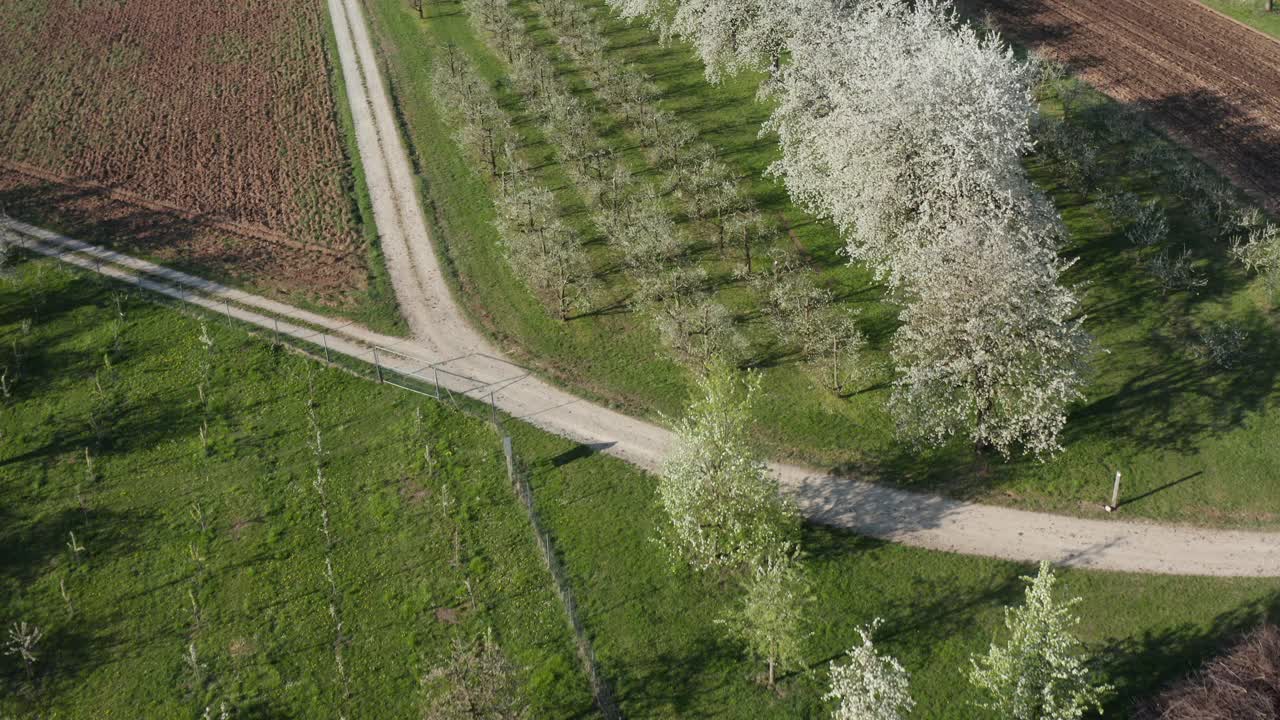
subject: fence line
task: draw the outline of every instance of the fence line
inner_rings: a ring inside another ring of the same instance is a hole
[[[213,296],[171,280],[162,281],[143,270],[128,271],[109,261],[104,265],[101,255],[86,255],[83,248],[52,247],[11,228],[0,237],[0,253],[5,240],[16,237],[18,245],[31,252],[53,258],[70,267],[138,289],[142,298],[198,319],[210,316],[224,318],[229,327],[239,327],[253,335],[267,330],[276,344],[286,344],[313,358],[366,379],[434,399],[472,417],[490,423],[500,438],[510,483],[530,523],[539,552],[548,571],[574,637],[577,654],[588,679],[596,706],[607,720],[623,720],[611,688],[600,669],[565,570],[556,553],[551,536],[542,523],[524,467],[515,452],[496,407],[495,392],[529,374],[526,369],[495,357],[490,360],[516,368],[525,374],[488,382],[465,376],[441,367],[462,358],[433,362],[350,336],[344,337],[306,327],[236,305],[234,311],[228,298]],[[466,386],[459,394],[490,407],[482,411],[472,403],[460,402],[453,390],[440,380],[442,375]],[[410,362],[406,365],[385,363],[383,357],[389,355]],[[336,363],[334,354],[356,363]],[[344,345],[364,350],[355,352],[343,349]],[[0,214],[0,232],[7,229]]]
[[[523,464],[519,462],[514,453],[512,439],[509,435],[502,434],[502,443],[509,478],[533,529],[538,546],[564,608],[573,634],[579,658],[588,677],[596,705],[607,720],[619,720],[623,717],[617,705],[611,688],[601,671],[588,635],[579,615],[576,601],[570,586],[566,572],[555,551],[553,542],[549,533],[543,526]]]

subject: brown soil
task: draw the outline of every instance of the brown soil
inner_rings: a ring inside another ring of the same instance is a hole
[[[1118,100],[1147,109],[1152,121],[1276,212],[1280,207],[1280,43],[1190,0],[986,0],[979,5],[989,10],[1002,30],[1015,39],[1065,63],[1087,81]]]
[[[325,33],[328,21],[323,0],[276,0],[250,3],[215,0],[122,0],[88,3],[77,0],[14,0],[0,3],[0,24],[5,36],[0,53],[0,200],[13,216],[35,222],[51,215],[72,219],[57,230],[91,233],[98,242],[117,239],[124,247],[221,277],[242,279],[283,294],[305,291],[308,299],[325,304],[341,304],[343,295],[365,290],[364,247],[349,190],[352,181],[330,85]],[[92,224],[98,219],[117,232],[114,238]],[[141,232],[137,240],[119,233]]]
[[[338,307],[355,302],[355,295],[367,285],[367,276],[360,258],[350,254],[338,255],[245,231],[192,214],[167,210],[150,203],[134,203],[115,198],[109,189],[89,182],[50,181],[31,173],[14,171],[0,160],[0,208],[18,218],[42,224],[73,237],[113,247],[202,274],[254,285],[286,300],[297,296]]]

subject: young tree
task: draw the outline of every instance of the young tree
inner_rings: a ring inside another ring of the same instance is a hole
[[[1036,578],[1026,577],[1025,605],[1017,608],[1005,608],[1005,624],[1010,637],[1003,646],[992,643],[987,654],[973,659],[969,680],[993,699],[983,707],[994,710],[1002,717],[1014,720],[1076,720],[1091,708],[1100,709],[1102,699],[1112,688],[1096,681],[1087,666],[1087,660],[1080,642],[1072,633],[1072,628],[1080,622],[1072,611],[1080,597],[1057,603],[1052,594],[1056,579],[1048,562],[1041,562]]]
[[[816,313],[810,324],[799,328],[801,345],[805,357],[814,369],[820,383],[830,391],[841,392],[851,384],[865,378],[867,371],[861,354],[868,343],[857,321],[860,312],[829,305]]]
[[[772,238],[772,228],[765,220],[763,215],[747,201],[733,210],[724,221],[724,233],[741,248],[743,260],[742,275],[751,276],[753,269],[752,248],[767,244]]]
[[[909,675],[895,658],[878,653],[871,638],[882,622],[878,617],[870,626],[857,629],[863,643],[847,651],[847,662],[842,664],[831,662],[831,689],[822,699],[838,701],[832,716],[834,720],[901,720],[910,714],[915,705],[909,691]]]
[[[639,200],[629,212],[629,222],[615,229],[616,234],[610,238],[622,253],[622,265],[638,279],[653,278],[668,268],[686,249],[685,239],[657,198],[650,197]]]
[[[658,498],[668,520],[661,539],[674,560],[686,563],[698,570],[735,569],[760,561],[771,551],[789,541],[796,528],[796,511],[780,497],[777,479],[770,473],[753,440],[751,411],[759,385],[758,375],[740,379],[732,369],[720,364],[698,380],[699,396],[674,428],[674,443],[658,479]]]
[[[680,359],[703,370],[715,362],[734,363],[739,359],[746,346],[746,341],[736,329],[732,314],[725,306],[715,301],[708,293],[697,291],[691,293],[670,293],[651,308],[656,327],[665,345],[673,350]]]
[[[783,546],[781,554],[772,554],[756,567],[746,586],[742,604],[723,620],[734,637],[744,644],[752,656],[764,661],[767,667],[766,686],[774,688],[777,669],[788,670],[801,667],[804,655],[804,642],[808,635],[804,630],[805,612],[812,600],[810,586],[798,558]]]
[[[1038,456],[1057,451],[1069,404],[1081,398],[1093,340],[1084,330],[1077,297],[1057,283],[1067,265],[1052,250],[1036,244],[1024,245],[1009,236],[1010,228],[973,224],[948,230],[917,262],[916,281],[891,353],[900,374],[889,403],[902,431],[914,439],[940,444],[954,434],[966,435],[980,448],[993,447],[1008,458],[1015,446]]]
[[[18,656],[24,664],[29,680],[34,676],[34,670],[38,657],[37,648],[43,636],[43,632],[36,626],[23,622],[15,622],[9,629],[5,650],[6,654]]]
[[[1232,241],[1231,254],[1251,272],[1257,273],[1264,277],[1268,285],[1273,292],[1280,290],[1280,226],[1264,221],[1259,212],[1255,211],[1242,221],[1243,232]]]
[[[492,629],[471,643],[455,638],[453,652],[447,663],[434,669],[425,676],[423,683],[428,691],[427,709],[424,714],[424,720],[517,720],[527,717],[528,709],[522,698],[522,685],[519,680],[517,668],[508,660],[494,639]]]

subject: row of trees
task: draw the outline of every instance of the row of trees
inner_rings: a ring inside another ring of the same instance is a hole
[[[552,192],[534,180],[518,150],[519,139],[487,82],[468,59],[451,46],[446,57],[434,70],[433,85],[440,110],[458,127],[458,141],[477,163],[487,167],[490,177],[498,183],[498,216],[496,222],[511,270],[563,321],[574,310],[584,310],[590,306],[594,271],[582,237],[560,218],[558,205]],[[568,127],[581,127],[570,122]]]
[[[703,59],[711,82],[747,68],[771,71],[761,91],[776,103],[764,130],[777,135],[783,156],[771,168],[799,205],[836,223],[851,259],[865,263],[886,280],[906,309],[892,351],[900,376],[894,385],[893,402],[900,428],[907,436],[936,443],[958,434],[1008,455],[1019,448],[1038,454],[1056,451],[1068,404],[1078,400],[1092,341],[1083,328],[1075,294],[1060,281],[1068,265],[1056,257],[1065,233],[1053,207],[1026,179],[1021,159],[1033,146],[1030,121],[1036,114],[1034,66],[1016,60],[1000,39],[960,23],[947,0],[910,3],[882,0],[850,5],[752,0],[610,0],[624,16],[647,18],[665,35],[687,39]]]
[[[713,147],[698,140],[694,127],[656,106],[657,87],[637,68],[607,56],[604,28],[595,15],[571,0],[552,0],[537,6],[561,49],[580,69],[596,96],[617,114],[603,116],[620,121],[625,133],[646,151],[652,181],[637,176],[595,131],[591,118],[602,114],[560,79],[548,51],[527,36],[524,22],[504,0],[472,0],[467,7],[474,21],[512,67],[512,83],[536,118],[591,212],[591,220],[614,251],[631,284],[630,305],[647,315],[662,340],[679,358],[703,369],[716,358],[733,361],[744,356],[748,346],[733,314],[714,297],[715,282],[693,261],[697,239],[716,246],[722,258],[730,247],[740,248],[743,276],[753,276],[755,248],[772,240],[776,230],[755,207],[730,169],[714,157]],[[790,259],[753,278],[779,338],[810,364],[821,383],[837,391],[860,374],[856,359],[865,342],[853,314],[836,310],[832,293],[820,289],[813,271]],[[528,218],[530,204],[523,195],[513,198],[505,178],[500,189],[501,230],[506,238],[522,226],[510,217]],[[570,236],[573,230],[549,220],[554,234]],[[809,295],[804,302],[791,302],[793,293],[802,286]],[[554,213],[555,197],[539,191],[549,212]],[[818,317],[834,320],[831,333],[824,333]],[[599,283],[579,283],[580,288],[596,292]]]
[[[675,444],[659,477],[658,499],[666,518],[659,539],[675,565],[742,583],[740,599],[720,623],[768,668],[764,681],[772,688],[779,671],[803,668],[811,591],[799,542],[799,512],[779,491],[778,484],[752,441],[751,406],[758,389],[758,376],[741,377],[721,365],[700,380],[700,395],[675,427]],[[986,699],[984,706],[1014,720],[1074,720],[1098,706],[1110,688],[1097,681],[1073,628],[1079,621],[1071,609],[1079,600],[1056,601],[1053,591],[1055,576],[1047,563],[1042,563],[1036,578],[1029,577],[1024,606],[1006,609],[1007,639],[972,657],[969,678]],[[880,620],[858,630],[862,640],[830,666],[831,688],[825,699],[835,701],[834,717],[838,720],[901,718],[912,710],[908,672],[894,659],[877,651],[872,638]]]

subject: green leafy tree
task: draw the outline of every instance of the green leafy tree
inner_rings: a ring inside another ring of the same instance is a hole
[[[1025,605],[1017,608],[1006,608],[1005,623],[1010,635],[1005,645],[992,644],[986,655],[972,659],[971,682],[992,698],[982,706],[996,711],[1000,717],[1016,720],[1076,720],[1091,708],[1101,710],[1101,700],[1111,690],[1110,686],[1097,682],[1087,665],[1087,658],[1080,642],[1071,631],[1080,619],[1071,611],[1081,598],[1058,602],[1053,598],[1054,574],[1048,562],[1042,562],[1036,577],[1026,577]]]
[[[752,374],[744,381],[724,364],[713,363],[709,372],[699,380],[700,397],[691,405],[685,417],[675,426],[675,441],[658,480],[658,499],[669,520],[660,539],[677,562],[685,562],[696,569],[737,569],[759,562],[771,551],[784,546],[797,527],[795,510],[781,498],[776,478],[770,473],[753,440],[751,408],[760,380]]]
[[[765,662],[767,666],[767,684],[771,689],[775,684],[777,671],[802,668],[805,639],[810,635],[804,630],[806,607],[812,602],[811,589],[797,555],[784,552],[777,555],[769,555],[755,570],[748,582],[741,605],[722,621],[736,638],[744,644],[751,655]]]

